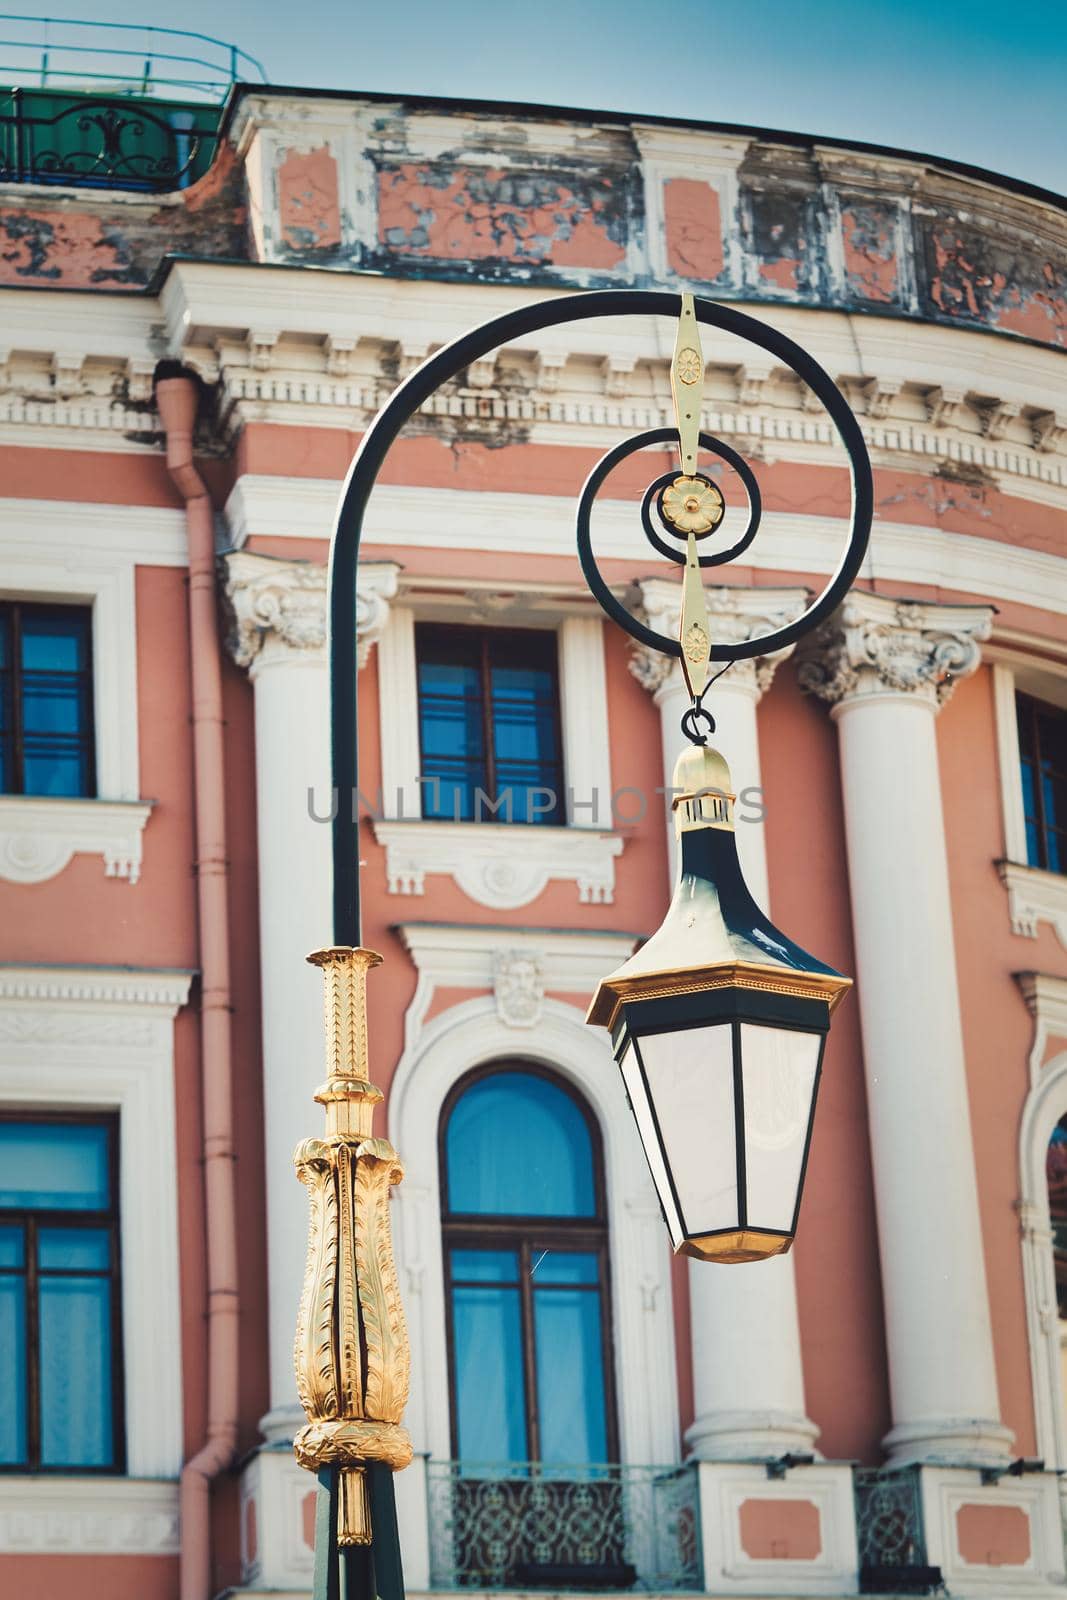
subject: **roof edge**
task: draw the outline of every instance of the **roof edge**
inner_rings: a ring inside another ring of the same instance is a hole
[[[951,158],[894,146],[748,124],[730,123],[523,101],[489,100],[398,92],[312,88],[293,85],[242,83],[235,83],[227,98],[219,126],[219,137],[224,137],[241,102],[250,95],[331,100],[360,100],[376,104],[413,104],[434,110],[541,117],[620,126],[642,125],[699,130],[703,132],[746,137],[808,149],[826,147],[923,164],[1025,197],[1062,212],[1067,212],[1067,196],[1023,180]]]

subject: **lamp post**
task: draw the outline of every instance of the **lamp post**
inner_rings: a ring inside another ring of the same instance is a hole
[[[315,1096],[326,1109],[325,1138],[304,1140],[294,1160],[310,1199],[309,1246],[296,1341],[297,1388],[308,1420],[293,1444],[299,1461],[319,1475],[314,1600],[364,1597],[404,1600],[392,1475],[413,1453],[402,1423],[410,1359],[389,1228],[388,1192],[404,1175],[397,1151],[373,1132],[374,1107],[383,1097],[370,1080],[365,978],[381,957],[362,947],[359,888],[356,609],[358,549],[367,503],[387,453],[404,425],[438,388],[499,347],[551,326],[602,317],[667,315],[677,322],[671,377],[676,426],[641,433],[608,451],[588,477],[577,506],[577,550],[589,589],[606,613],[640,643],[679,659],[692,702],[681,724],[691,743],[675,773],[674,815],[680,841],[678,886],[662,928],[597,990],[587,1020],[608,1027],[675,1251],[711,1261],[749,1261],[788,1250],[795,1232],[824,1043],[832,1011],[851,982],[798,948],[762,915],[745,886],[737,859],[728,766],[706,743],[715,722],[703,703],[712,666],[784,650],[831,614],[853,583],[866,551],[874,502],[870,464],[859,425],[828,374],[794,341],[732,307],[665,292],[607,290],[544,301],[491,320],[429,358],[391,397],[365,434],[344,485],[331,545],[328,586],[333,812],[333,944],[310,955],[325,981],[326,1080]],[[700,427],[704,365],[699,326],[724,329],[766,350],[812,389],[833,420],[848,456],[852,481],[850,537],[837,570],[805,614],[761,637],[732,644],[712,639],[700,571],[733,560],[753,543],[762,517],[758,484],[747,461]],[[628,612],[601,575],[592,550],[591,512],[598,491],[614,465],[656,443],[677,445],[680,469],[655,480],[646,491],[639,514],[648,542],[684,570],[679,638],[658,633]],[[700,546],[724,521],[726,506],[718,485],[698,467],[702,450],[735,468],[748,494],[748,525],[733,545],[703,553]]]

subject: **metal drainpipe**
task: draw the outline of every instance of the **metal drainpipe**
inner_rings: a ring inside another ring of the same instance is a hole
[[[211,501],[193,458],[193,432],[199,396],[194,378],[182,376],[159,379],[155,400],[165,433],[167,469],[185,503],[189,552],[189,614],[195,798],[197,894],[201,983],[201,1068],[207,1272],[207,1335],[208,1379],[206,1440],[182,1468],[180,1491],[181,1533],[180,1600],[209,1600],[212,1584],[210,1482],[232,1463],[236,1450],[238,1397],[238,1278],[235,1162],[233,1131],[230,950],[228,914],[221,655],[216,616],[214,531]]]

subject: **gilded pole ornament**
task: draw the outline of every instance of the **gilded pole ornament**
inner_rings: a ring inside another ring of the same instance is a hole
[[[331,1464],[341,1467],[337,1543],[348,1546],[371,1543],[370,1512],[364,1468],[371,1461],[402,1469],[412,1458],[411,1442],[401,1422],[409,1391],[410,1353],[392,1246],[389,1213],[389,1190],[403,1179],[404,1169],[393,1146],[373,1133],[374,1109],[383,1096],[369,1080],[366,1002],[366,973],[382,960],[375,951],[338,945],[314,952],[307,959],[323,971],[327,1078],[314,1097],[326,1110],[325,1138],[303,1140],[294,1153],[297,1175],[308,1191],[310,1207],[308,1251],[295,1343],[296,1388],[308,1421],[293,1443],[298,1462],[313,1472]]]

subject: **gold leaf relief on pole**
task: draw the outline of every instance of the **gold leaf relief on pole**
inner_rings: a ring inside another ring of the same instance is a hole
[[[307,1416],[336,1417],[339,1411],[333,1340],[333,1311],[338,1255],[338,1216],[330,1149],[320,1140],[307,1139],[298,1147],[295,1156],[297,1175],[308,1191],[310,1205],[308,1251],[296,1334],[295,1361],[298,1395]]]
[[[359,1294],[365,1335],[367,1364],[366,1403],[368,1414],[399,1423],[408,1397],[410,1374],[410,1351],[392,1247],[389,1211],[389,1188],[403,1178],[403,1170],[393,1149],[386,1141],[376,1140],[361,1146],[357,1172],[356,1257]]]
[[[409,1388],[410,1355],[390,1232],[389,1192],[403,1178],[403,1168],[390,1142],[373,1136],[374,1107],[383,1097],[368,1077],[365,974],[381,960],[373,951],[333,946],[308,957],[324,973],[327,1080],[315,1095],[326,1111],[326,1139],[305,1141],[296,1152],[297,1172],[312,1197],[308,1257],[296,1342],[297,1389],[308,1420],[293,1444],[299,1462],[312,1470],[331,1464],[343,1467],[339,1538],[342,1543],[364,1543],[370,1538],[369,1509],[361,1467],[378,1460],[398,1469],[411,1461],[411,1442],[400,1423]]]

